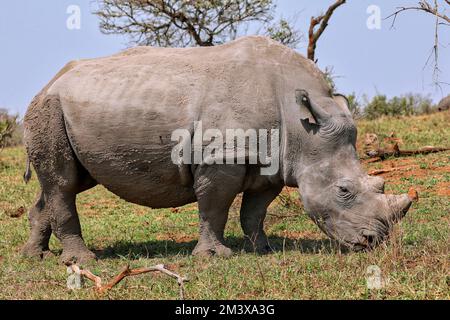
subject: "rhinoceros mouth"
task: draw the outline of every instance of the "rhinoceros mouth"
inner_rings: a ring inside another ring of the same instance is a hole
[[[362,251],[369,251],[380,245],[382,243],[388,238],[388,233],[382,232],[371,231],[364,229],[360,234],[360,235],[356,241],[345,243],[343,243],[353,251],[357,252]]]
[[[325,230],[321,228],[330,238],[335,240],[341,245],[352,251],[358,252],[361,251],[369,251],[380,245],[382,243],[389,237],[389,230],[386,226],[382,228],[369,229],[363,228],[355,232],[357,233],[352,237],[344,237],[337,235],[337,233],[329,230]]]
[[[355,252],[364,252],[370,250],[370,248],[362,244],[355,244],[351,246],[350,249]]]
[[[317,216],[311,216],[318,227],[323,232],[330,238],[334,240],[342,246],[352,251],[369,251],[380,245],[382,243],[388,238],[393,225],[393,224],[383,218],[360,219],[352,221],[333,221],[329,215],[324,214],[318,218]]]

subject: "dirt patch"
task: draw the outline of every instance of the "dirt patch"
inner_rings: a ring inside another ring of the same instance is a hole
[[[436,193],[441,196],[445,196],[450,197],[450,182],[441,182],[436,185]]]
[[[439,174],[446,173],[450,172],[450,166],[440,167],[433,166],[432,161],[426,161],[426,159],[406,158],[401,158],[397,159],[391,159],[380,162],[377,162],[382,165],[377,167],[379,169],[385,169],[387,170],[395,168],[397,170],[390,171],[380,174],[382,176],[391,183],[399,184],[404,182],[400,180],[405,177],[424,178],[429,177],[435,174]],[[364,163],[366,167],[371,167],[366,159]],[[424,169],[423,164],[427,164]]]
[[[449,166],[441,167],[432,167],[431,169],[434,171],[442,173],[450,173],[450,164]]]

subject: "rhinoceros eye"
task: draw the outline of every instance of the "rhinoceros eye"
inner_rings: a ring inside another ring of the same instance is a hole
[[[337,189],[337,193],[338,197],[344,200],[349,200],[355,197],[355,189],[352,182],[347,180],[341,180],[343,181],[339,181],[336,185]]]
[[[351,187],[347,185],[337,185],[336,196],[336,201],[344,208],[350,208],[353,204],[354,201],[356,197],[356,193],[353,192]]]

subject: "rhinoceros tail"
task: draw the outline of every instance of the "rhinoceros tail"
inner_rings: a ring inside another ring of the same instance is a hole
[[[32,176],[31,165],[31,163],[29,157],[27,157],[26,168],[25,172],[23,176],[23,178],[26,184],[28,183]]]

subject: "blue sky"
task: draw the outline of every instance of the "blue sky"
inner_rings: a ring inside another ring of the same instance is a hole
[[[319,41],[316,53],[320,67],[333,66],[338,90],[346,94],[353,92],[360,96],[364,94],[371,96],[378,92],[392,96],[410,92],[428,94],[437,101],[450,92],[449,85],[441,85],[442,91],[431,85],[432,81],[431,68],[424,66],[431,51],[434,39],[434,17],[420,13],[410,12],[398,17],[395,28],[390,30],[391,21],[382,21],[380,30],[369,30],[365,24],[369,16],[366,11],[369,5],[377,5],[381,10],[381,16],[385,17],[395,10],[395,6],[416,4],[416,0],[349,0],[346,4],[337,10],[331,19],[329,27]],[[126,47],[127,39],[120,36],[104,35],[99,32],[97,17],[91,14],[92,0],[17,0],[0,2],[0,108],[7,108],[13,113],[23,114],[32,98],[57,72],[66,63],[71,60],[109,55]],[[335,0],[278,0],[277,15],[288,18],[296,14],[298,27],[306,34],[311,16],[319,13]],[[450,83],[450,33],[449,27],[442,26],[440,34],[441,47],[439,65],[441,70],[440,81]],[[81,30],[70,30],[66,27],[67,9],[69,5],[78,5],[81,10]],[[306,39],[297,50],[305,54]],[[450,7],[446,13],[450,15]]]

